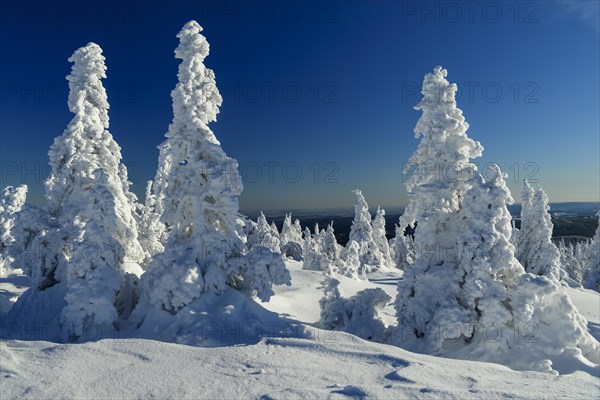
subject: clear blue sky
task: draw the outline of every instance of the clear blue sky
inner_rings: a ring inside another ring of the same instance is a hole
[[[551,201],[598,201],[600,196],[599,125],[600,101],[599,2],[428,2],[270,2],[164,2],[148,1],[105,2],[2,2],[0,19],[0,127],[1,185],[28,183],[32,202],[40,203],[47,174],[47,151],[54,137],[60,135],[72,117],[67,108],[68,57],[77,48],[93,40],[103,48],[108,69],[106,83],[110,104],[111,132],[121,147],[136,193],[141,194],[146,180],[154,178],[159,145],[172,117],[170,92],[175,85],[178,61],[172,56],[182,24],[194,18],[202,25],[212,50],[205,63],[214,70],[225,101],[217,122],[211,126],[227,153],[240,161],[245,187],[240,206],[245,210],[350,207],[354,200],[350,190],[361,187],[371,205],[402,206],[407,201],[400,170],[418,144],[412,132],[420,113],[411,108],[420,100],[417,91],[424,74],[439,64],[449,70],[448,79],[462,87],[459,104],[471,126],[468,133],[486,147],[481,163],[496,162],[509,173],[514,196],[519,199],[520,185],[514,182],[531,174],[547,190]]]

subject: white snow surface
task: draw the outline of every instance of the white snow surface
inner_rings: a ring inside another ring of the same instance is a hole
[[[106,339],[80,344],[63,344],[31,340],[3,340],[0,344],[0,391],[2,399],[25,398],[29,399],[68,398],[89,399],[142,398],[247,399],[352,399],[457,398],[514,399],[597,398],[600,391],[600,378],[597,372],[583,371],[557,376],[547,373],[514,371],[498,364],[450,359],[412,353],[397,347],[369,342],[345,333],[321,330],[309,325],[319,319],[319,300],[323,295],[321,283],[326,278],[322,272],[302,270],[302,262],[287,261],[294,285],[274,287],[276,294],[262,306],[288,320],[306,323],[303,338],[295,334],[264,337],[250,343],[223,346],[210,342],[204,347],[170,343],[147,339],[131,338]],[[348,297],[365,288],[381,288],[393,298],[401,271],[393,273],[369,274],[369,281],[338,276],[344,296]],[[567,292],[580,311],[588,320],[590,331],[598,339],[600,322],[600,294],[591,290],[568,288]],[[24,290],[24,277],[17,272],[0,280],[0,302],[16,297]],[[394,311],[390,303],[383,318],[386,323],[394,323]]]

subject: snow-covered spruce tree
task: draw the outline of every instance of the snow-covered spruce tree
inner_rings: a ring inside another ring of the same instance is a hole
[[[156,212],[156,197],[152,190],[153,181],[148,181],[146,186],[145,199],[143,206],[141,206],[141,212],[140,221],[138,227],[140,244],[141,244],[144,251],[144,256],[143,265],[147,266],[154,255],[164,252],[164,247],[161,241],[161,237],[164,227],[164,225],[159,221],[159,216]]]
[[[296,223],[292,224],[291,218],[291,214],[286,214],[280,235],[280,245],[281,253],[288,257],[298,261],[302,260],[302,248],[303,242],[301,229],[299,221],[296,219],[297,225]]]
[[[243,221],[243,225],[240,233],[240,229],[238,229],[238,231],[241,237],[247,241],[248,238],[253,235],[257,228],[258,228],[258,224],[249,218],[243,218],[242,221]]]
[[[534,189],[525,178],[522,185],[521,198],[520,227],[519,231],[513,232],[513,236],[511,236],[513,243],[516,243],[516,256],[520,263],[525,267],[529,256],[529,251],[531,248],[531,242],[534,236],[531,213],[532,211],[532,203],[534,195]]]
[[[530,203],[526,208],[526,212],[522,217],[522,227],[520,231],[520,246],[523,246],[520,260],[526,272],[530,272],[541,276],[545,276],[558,282],[561,278],[560,261],[560,253],[557,248],[552,242],[552,236],[553,226],[549,212],[548,198],[542,188],[538,188],[534,193]],[[524,198],[530,195],[529,189],[524,189]]]
[[[405,269],[406,265],[412,264],[414,260],[414,252],[412,239],[404,234],[405,229],[399,225],[395,225],[395,237],[389,240],[389,246],[393,264],[397,268],[402,270]]]
[[[279,232],[277,227],[274,221],[272,221],[272,223],[270,225],[271,231],[273,236],[279,240]]]
[[[56,229],[53,229],[51,221],[45,208],[41,208],[28,204],[24,204],[19,212],[14,214],[14,221],[11,231],[11,235],[14,241],[8,248],[8,255],[12,261],[11,266],[15,269],[21,269],[23,273],[29,276],[31,280],[31,286],[36,287],[44,284],[45,279],[46,267],[52,268],[56,261],[51,252],[61,247],[56,245]]]
[[[356,241],[357,243],[368,242],[372,242],[372,233],[371,216],[368,209],[368,205],[360,190],[357,189],[352,192],[356,195],[355,214],[351,229],[349,236],[349,241]]]
[[[430,325],[438,324],[444,309],[461,309],[457,299],[461,274],[457,268],[458,260],[456,253],[460,228],[457,215],[465,192],[469,189],[473,177],[476,173],[476,167],[469,159],[481,156],[483,148],[480,144],[467,137],[466,132],[469,127],[455,101],[456,85],[446,81],[447,71],[437,66],[433,72],[425,75],[422,87],[423,100],[414,108],[423,112],[415,128],[415,137],[422,138],[405,171],[408,175],[406,186],[410,199],[401,219],[400,226],[412,226],[419,221],[414,237],[415,247],[414,262],[405,268],[403,278],[399,283],[396,307],[399,328],[410,339],[428,339],[422,342],[431,342],[428,333]],[[457,321],[463,321],[462,317],[456,315]]]
[[[285,216],[280,235],[280,242],[282,246],[293,240],[295,233],[294,229],[292,225],[291,216],[291,214],[286,214]]]
[[[341,249],[339,258],[334,262],[334,268],[338,273],[354,279],[366,279],[365,272],[365,268],[361,265],[359,251],[360,253],[360,247],[357,242],[353,241]]]
[[[281,229],[281,234],[279,235],[279,239],[282,245],[284,245],[289,242],[295,242],[301,245],[302,241],[302,228],[300,225],[300,221],[296,219],[292,225],[292,214],[286,214],[285,218],[283,222],[283,226]]]
[[[385,326],[380,315],[391,299],[381,288],[365,289],[349,298],[344,298],[339,287],[340,281],[334,278],[327,278],[324,282],[324,297],[319,300],[321,311],[320,320],[317,325],[322,329],[342,331],[355,335],[364,339],[381,342],[386,339]]]
[[[590,247],[594,241],[591,239],[581,241],[577,242],[573,247],[573,266],[566,266],[571,269],[567,271],[570,277],[572,275],[572,279],[576,280],[580,285],[583,285],[583,279],[586,269],[589,264],[589,259]],[[575,279],[579,277],[579,280]]]
[[[359,253],[362,266],[367,271],[374,269],[384,269],[389,267],[384,256],[379,249],[373,238],[373,229],[371,223],[371,216],[369,212],[368,205],[361,191],[357,189],[353,191],[357,197],[355,205],[355,216],[351,228],[349,236],[349,240],[346,247],[350,246],[352,242],[356,242],[360,249]]]
[[[172,92],[174,117],[164,141],[160,146],[159,167],[155,181],[155,212],[159,214],[167,235],[164,252],[154,257],[142,279],[143,301],[152,308],[140,307],[136,314],[136,322],[153,309],[175,314],[206,293],[222,293],[229,288],[251,295],[256,295],[265,302],[273,294],[271,284],[290,284],[290,277],[280,254],[258,245],[248,253],[239,222],[239,198],[242,188],[237,161],[227,156],[208,124],[216,119],[222,99],[216,86],[214,72],[204,66],[204,60],[209,52],[209,44],[200,33],[202,29],[196,21],[187,22],[177,36],[180,41],[174,56],[182,61],[178,73],[179,81]]]
[[[566,243],[563,239],[557,245],[560,255],[560,264],[567,274],[567,276],[563,279],[568,282],[570,286],[581,286],[583,281],[583,275],[585,258],[585,254],[588,244],[584,241],[573,244],[574,243]]]
[[[569,276],[569,279],[571,276],[571,272],[569,272],[573,266],[573,258],[574,248],[571,243],[566,243],[561,239],[556,246],[559,252],[560,256],[560,264],[565,270]]]
[[[598,213],[599,223],[593,239],[588,248],[587,259],[588,264],[585,268],[583,278],[584,287],[600,292],[600,210]]]
[[[386,237],[386,231],[385,210],[380,207],[378,207],[376,214],[372,222],[372,236],[374,241],[382,255],[386,266],[392,266],[392,260],[388,241]]]
[[[419,171],[419,178],[413,176],[408,180],[411,197],[407,211],[419,223],[415,233],[415,262],[406,268],[403,281],[399,282],[396,304],[398,324],[393,333],[392,342],[412,350],[459,358],[489,361],[505,364],[513,368],[552,371],[553,362],[558,361],[556,369],[570,368],[574,363],[599,363],[598,344],[586,330],[586,322],[577,311],[562,288],[549,279],[526,273],[515,257],[511,242],[511,217],[506,205],[512,201],[499,168],[492,165],[487,183],[479,174],[468,158],[481,154],[481,146],[467,137],[465,133],[467,126],[454,101],[455,86],[445,81],[446,72],[438,67],[433,74],[426,74],[423,90],[424,99],[419,105],[423,115],[417,126],[417,134],[425,135],[412,159],[419,168],[430,162],[426,169]],[[447,174],[431,175],[442,166]],[[436,161],[446,161],[445,165],[433,167]],[[488,330],[491,326],[495,332],[492,337]],[[439,91],[439,98],[432,92]]]
[[[511,230],[511,217],[506,205],[513,202],[499,167],[494,165],[489,168],[487,183],[477,174],[471,187],[466,193],[459,214],[465,225],[459,238],[462,248],[458,269],[463,277],[459,282],[458,308],[453,310],[445,309],[438,326],[462,325],[464,329],[444,331],[443,340],[453,340],[465,342],[465,347],[458,355],[480,360],[504,363],[516,369],[551,370],[553,362],[559,361],[580,362],[580,355],[598,364],[600,356],[595,353],[600,347],[587,331],[587,322],[579,314],[562,287],[558,286],[551,280],[526,273],[514,256],[514,248],[510,242]],[[496,337],[490,338],[488,329],[491,325],[507,334],[499,341]],[[536,340],[527,340],[532,332]],[[524,336],[519,338],[514,333]],[[438,351],[444,351],[441,346]]]
[[[302,243],[303,238],[302,237],[302,231],[301,224],[299,220],[300,219],[295,219],[293,226],[293,231],[294,233],[293,237],[299,242],[297,243]]]
[[[321,244],[321,250],[324,255],[330,260],[334,262],[339,258],[341,250],[341,246],[337,242],[334,231],[333,226],[333,222],[331,222],[326,229],[321,232],[322,237],[323,236]]]
[[[15,187],[9,186],[3,189],[0,199],[0,276],[4,276],[9,270],[14,259],[13,257],[14,251],[11,247],[15,245],[16,241],[14,236],[13,227],[15,222],[16,214],[20,212],[26,200],[27,188],[26,184]]]
[[[330,263],[326,255],[322,253],[321,247],[317,241],[319,236],[312,234],[307,226],[304,231],[303,252],[303,270],[309,270],[324,271],[328,270]]]
[[[120,148],[109,133],[108,104],[106,94],[101,82],[106,70],[101,48],[93,42],[75,51],[68,60],[74,64],[68,77],[70,92],[68,102],[69,108],[75,115],[62,135],[55,140],[49,151],[51,174],[46,183],[48,227],[40,231],[37,239],[29,241],[36,247],[31,250],[36,256],[28,260],[32,265],[27,267],[32,279],[32,286],[19,300],[8,316],[21,324],[35,326],[44,323],[60,322],[63,334],[73,338],[80,337],[88,326],[106,326],[109,330],[121,318],[126,318],[136,300],[135,285],[141,270],[135,262],[142,253],[134,217],[135,205],[131,203],[132,197],[126,193],[126,170],[122,169]]]
[[[259,246],[263,246],[268,248],[277,254],[280,250],[280,242],[278,236],[272,226],[268,224],[265,215],[261,212],[257,220],[257,224],[256,228],[248,238],[247,244],[249,248],[253,248]]]

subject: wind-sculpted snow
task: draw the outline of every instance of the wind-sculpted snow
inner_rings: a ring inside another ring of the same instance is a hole
[[[401,349],[362,340],[348,334],[314,329],[311,338],[265,338],[251,345],[219,347],[198,347],[139,339],[108,339],[77,345],[58,345],[53,343],[9,341],[0,343],[2,358],[2,379],[0,383],[2,398],[7,400],[25,398],[37,399],[60,398],[95,399],[138,398],[242,399],[298,399],[303,398],[326,399],[370,398],[379,399],[434,398],[472,399],[512,399],[596,398],[599,389],[598,380],[582,372],[557,378],[549,374],[513,371],[501,365],[449,359],[411,353]]]
[[[391,299],[381,288],[371,289],[365,289],[350,298],[343,298],[339,286],[340,282],[336,279],[330,278],[325,281],[325,296],[319,301],[321,310],[321,318],[317,326],[323,329],[348,332],[364,339],[380,342],[385,341],[385,325],[382,320],[380,315]]]

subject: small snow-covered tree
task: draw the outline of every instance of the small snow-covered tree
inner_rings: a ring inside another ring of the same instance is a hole
[[[333,226],[333,222],[331,222],[326,229],[322,231],[321,235],[323,236],[321,244],[321,250],[324,255],[330,260],[334,262],[338,259],[340,255],[341,247],[337,242],[334,231]]]
[[[373,229],[371,223],[371,216],[368,209],[368,205],[360,190],[357,189],[353,191],[356,195],[355,214],[351,229],[349,236],[349,241],[355,240],[358,244],[365,242],[371,242]]]
[[[395,237],[390,240],[390,250],[392,261],[396,268],[403,270],[408,265],[414,261],[414,252],[412,239],[404,234],[405,229],[399,225],[395,225]]]
[[[286,214],[282,227],[280,235],[280,242],[282,246],[286,244],[291,241],[299,242],[295,236],[295,231],[292,225],[291,214]]]
[[[302,252],[302,248],[303,242],[301,229],[299,221],[297,219],[293,225],[291,219],[291,214],[286,214],[280,235],[280,246],[282,254],[295,260],[299,261],[303,259]]]
[[[242,238],[242,239],[247,241],[247,237],[248,238],[253,235],[256,230],[258,226],[258,224],[249,218],[244,218],[243,220],[243,224],[241,232],[239,233]]]
[[[148,265],[152,258],[154,256],[164,251],[164,247],[161,241],[162,230],[164,229],[164,225],[160,223],[159,216],[155,210],[156,203],[155,196],[152,191],[152,181],[148,181],[146,186],[145,199],[143,206],[141,208],[141,213],[140,222],[138,226],[140,244],[141,244],[144,251],[144,256],[143,265]]]
[[[322,253],[319,243],[317,242],[318,236],[312,235],[308,227],[306,227],[304,233],[304,240],[302,254],[303,252],[303,269],[307,270],[326,271],[330,264],[329,260],[326,255]]]
[[[522,265],[526,267],[526,262],[529,256],[529,252],[532,246],[531,243],[535,235],[533,231],[533,218],[531,217],[532,209],[532,203],[534,195],[534,189],[525,178],[522,186],[521,197],[520,228],[517,232],[513,231],[513,235],[511,237],[516,247],[516,256]]]
[[[381,268],[386,269],[388,265],[384,256],[379,249],[373,238],[373,228],[371,224],[371,216],[369,212],[368,205],[361,191],[357,189],[354,192],[357,198],[355,205],[355,216],[351,228],[349,236],[349,240],[346,246],[350,246],[352,242],[356,242],[360,248],[359,252],[361,263],[366,270]]]
[[[388,241],[386,237],[386,231],[385,210],[380,207],[378,207],[376,214],[372,222],[372,236],[374,241],[383,257],[386,266],[392,266],[392,260]]]
[[[533,195],[530,202],[525,208],[525,213],[522,217],[521,239],[520,246],[522,246],[521,257],[520,261],[527,272],[545,276],[558,282],[561,276],[560,265],[560,253],[557,248],[552,242],[552,236],[553,226],[549,212],[548,198],[542,188],[538,188]],[[528,187],[524,191],[524,203],[530,194]]]
[[[588,245],[585,241],[578,242],[574,244],[572,243],[566,243],[563,239],[557,245],[560,255],[560,263],[569,277],[564,280],[570,280],[570,284],[574,284],[581,286],[583,282],[583,275],[585,267],[585,257]]]
[[[198,22],[187,22],[177,36],[180,41],[174,56],[181,60],[178,73],[178,83],[172,92],[174,116],[164,142],[160,145],[159,166],[155,180],[155,210],[165,228],[165,250],[154,257],[142,279],[144,301],[153,307],[174,314],[207,292],[220,293],[229,288],[256,295],[264,301],[270,297],[272,284],[290,284],[290,276],[281,260],[281,255],[261,246],[255,246],[253,257],[249,257],[239,221],[239,198],[242,188],[237,161],[227,156],[208,124],[216,120],[222,98],[216,86],[214,72],[204,66],[204,60],[209,53],[209,45]],[[272,247],[279,252],[279,246]]]
[[[315,240],[319,240],[320,234],[321,236],[321,231],[318,223],[315,223],[314,231],[313,233],[313,237]]]
[[[319,302],[321,310],[321,316],[318,326],[323,329],[341,331],[353,334],[364,339],[381,342],[386,339],[385,325],[382,320],[381,314],[391,299],[381,288],[365,289],[349,298],[344,298],[339,287],[340,281],[334,278],[329,278],[324,281],[324,296]]]
[[[301,243],[303,239],[302,238],[302,231],[301,224],[299,220],[300,219],[295,219],[293,226],[293,238],[294,238],[299,242],[297,243]]]
[[[16,243],[13,230],[16,214],[20,212],[26,200],[27,188],[26,184],[15,187],[9,186],[3,189],[0,199],[0,276],[4,276],[9,270],[14,259],[13,256],[14,252],[11,248]]]
[[[360,247],[357,242],[353,241],[341,249],[339,258],[335,261],[334,265],[337,272],[348,277],[355,279],[366,279],[365,274],[365,268],[362,267],[360,260]]]
[[[52,229],[52,223],[45,208],[41,208],[27,204],[23,204],[18,212],[13,214],[13,223],[11,229],[11,236],[13,241],[7,249],[6,255],[11,258],[11,266],[15,269],[20,269],[31,278],[31,287],[43,287],[43,283],[45,279],[46,268],[54,268],[56,261],[52,252],[61,247],[60,244],[56,239],[56,229]]]
[[[587,250],[587,265],[584,272],[583,279],[584,287],[600,292],[600,211],[598,211],[599,223],[592,241]]]
[[[251,248],[258,246],[263,246],[268,248],[277,253],[280,251],[280,242],[277,234],[274,232],[278,231],[271,226],[267,222],[265,215],[261,212],[257,220],[257,224],[256,228],[248,238],[247,245]]]
[[[274,221],[272,221],[272,223],[270,225],[271,231],[273,236],[279,240],[279,232],[277,227]]]

